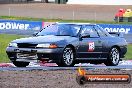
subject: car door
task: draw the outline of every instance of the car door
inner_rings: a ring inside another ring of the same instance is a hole
[[[107,32],[99,26],[97,25],[94,26],[94,27],[97,31],[100,37],[100,41],[102,42],[102,48],[101,52],[102,50],[101,58],[107,58],[108,56],[109,49],[109,45],[108,41],[111,41],[109,37],[109,33]]]
[[[78,58],[100,58],[101,57],[102,49],[102,41],[101,43],[100,38],[97,32],[93,26],[95,25],[87,25],[83,27],[80,33],[80,35],[86,34],[86,33],[90,35],[89,37],[81,38],[80,37],[79,45],[77,53],[78,53]]]

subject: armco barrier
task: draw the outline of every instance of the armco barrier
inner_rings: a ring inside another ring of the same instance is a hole
[[[17,20],[0,20],[0,30],[7,29],[11,29],[18,30],[16,29],[21,30],[38,30],[42,29],[42,22],[38,21],[31,21]]]

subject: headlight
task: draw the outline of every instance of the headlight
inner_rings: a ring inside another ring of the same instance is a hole
[[[9,43],[9,47],[17,47],[17,43]]]
[[[39,44],[35,47],[40,48],[57,48],[57,45],[55,44]]]
[[[47,48],[51,45],[49,44],[39,44],[35,47],[43,47]]]

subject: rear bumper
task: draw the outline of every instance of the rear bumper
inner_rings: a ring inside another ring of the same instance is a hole
[[[30,62],[38,60],[52,60],[54,62],[55,61],[56,62],[60,61],[62,53],[63,53],[63,48],[49,49],[42,49],[44,48],[38,49],[24,48],[17,48],[11,47],[7,47],[6,52],[11,61],[21,61]],[[23,57],[25,58],[18,58],[17,55],[18,53],[25,54],[35,54],[38,56],[35,58],[29,58],[27,57],[28,58]]]

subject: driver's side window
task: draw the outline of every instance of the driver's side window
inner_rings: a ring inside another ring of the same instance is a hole
[[[81,35],[84,34],[89,34],[91,38],[92,37],[99,37],[96,31],[93,27],[94,26],[86,26],[82,29],[81,34]]]

